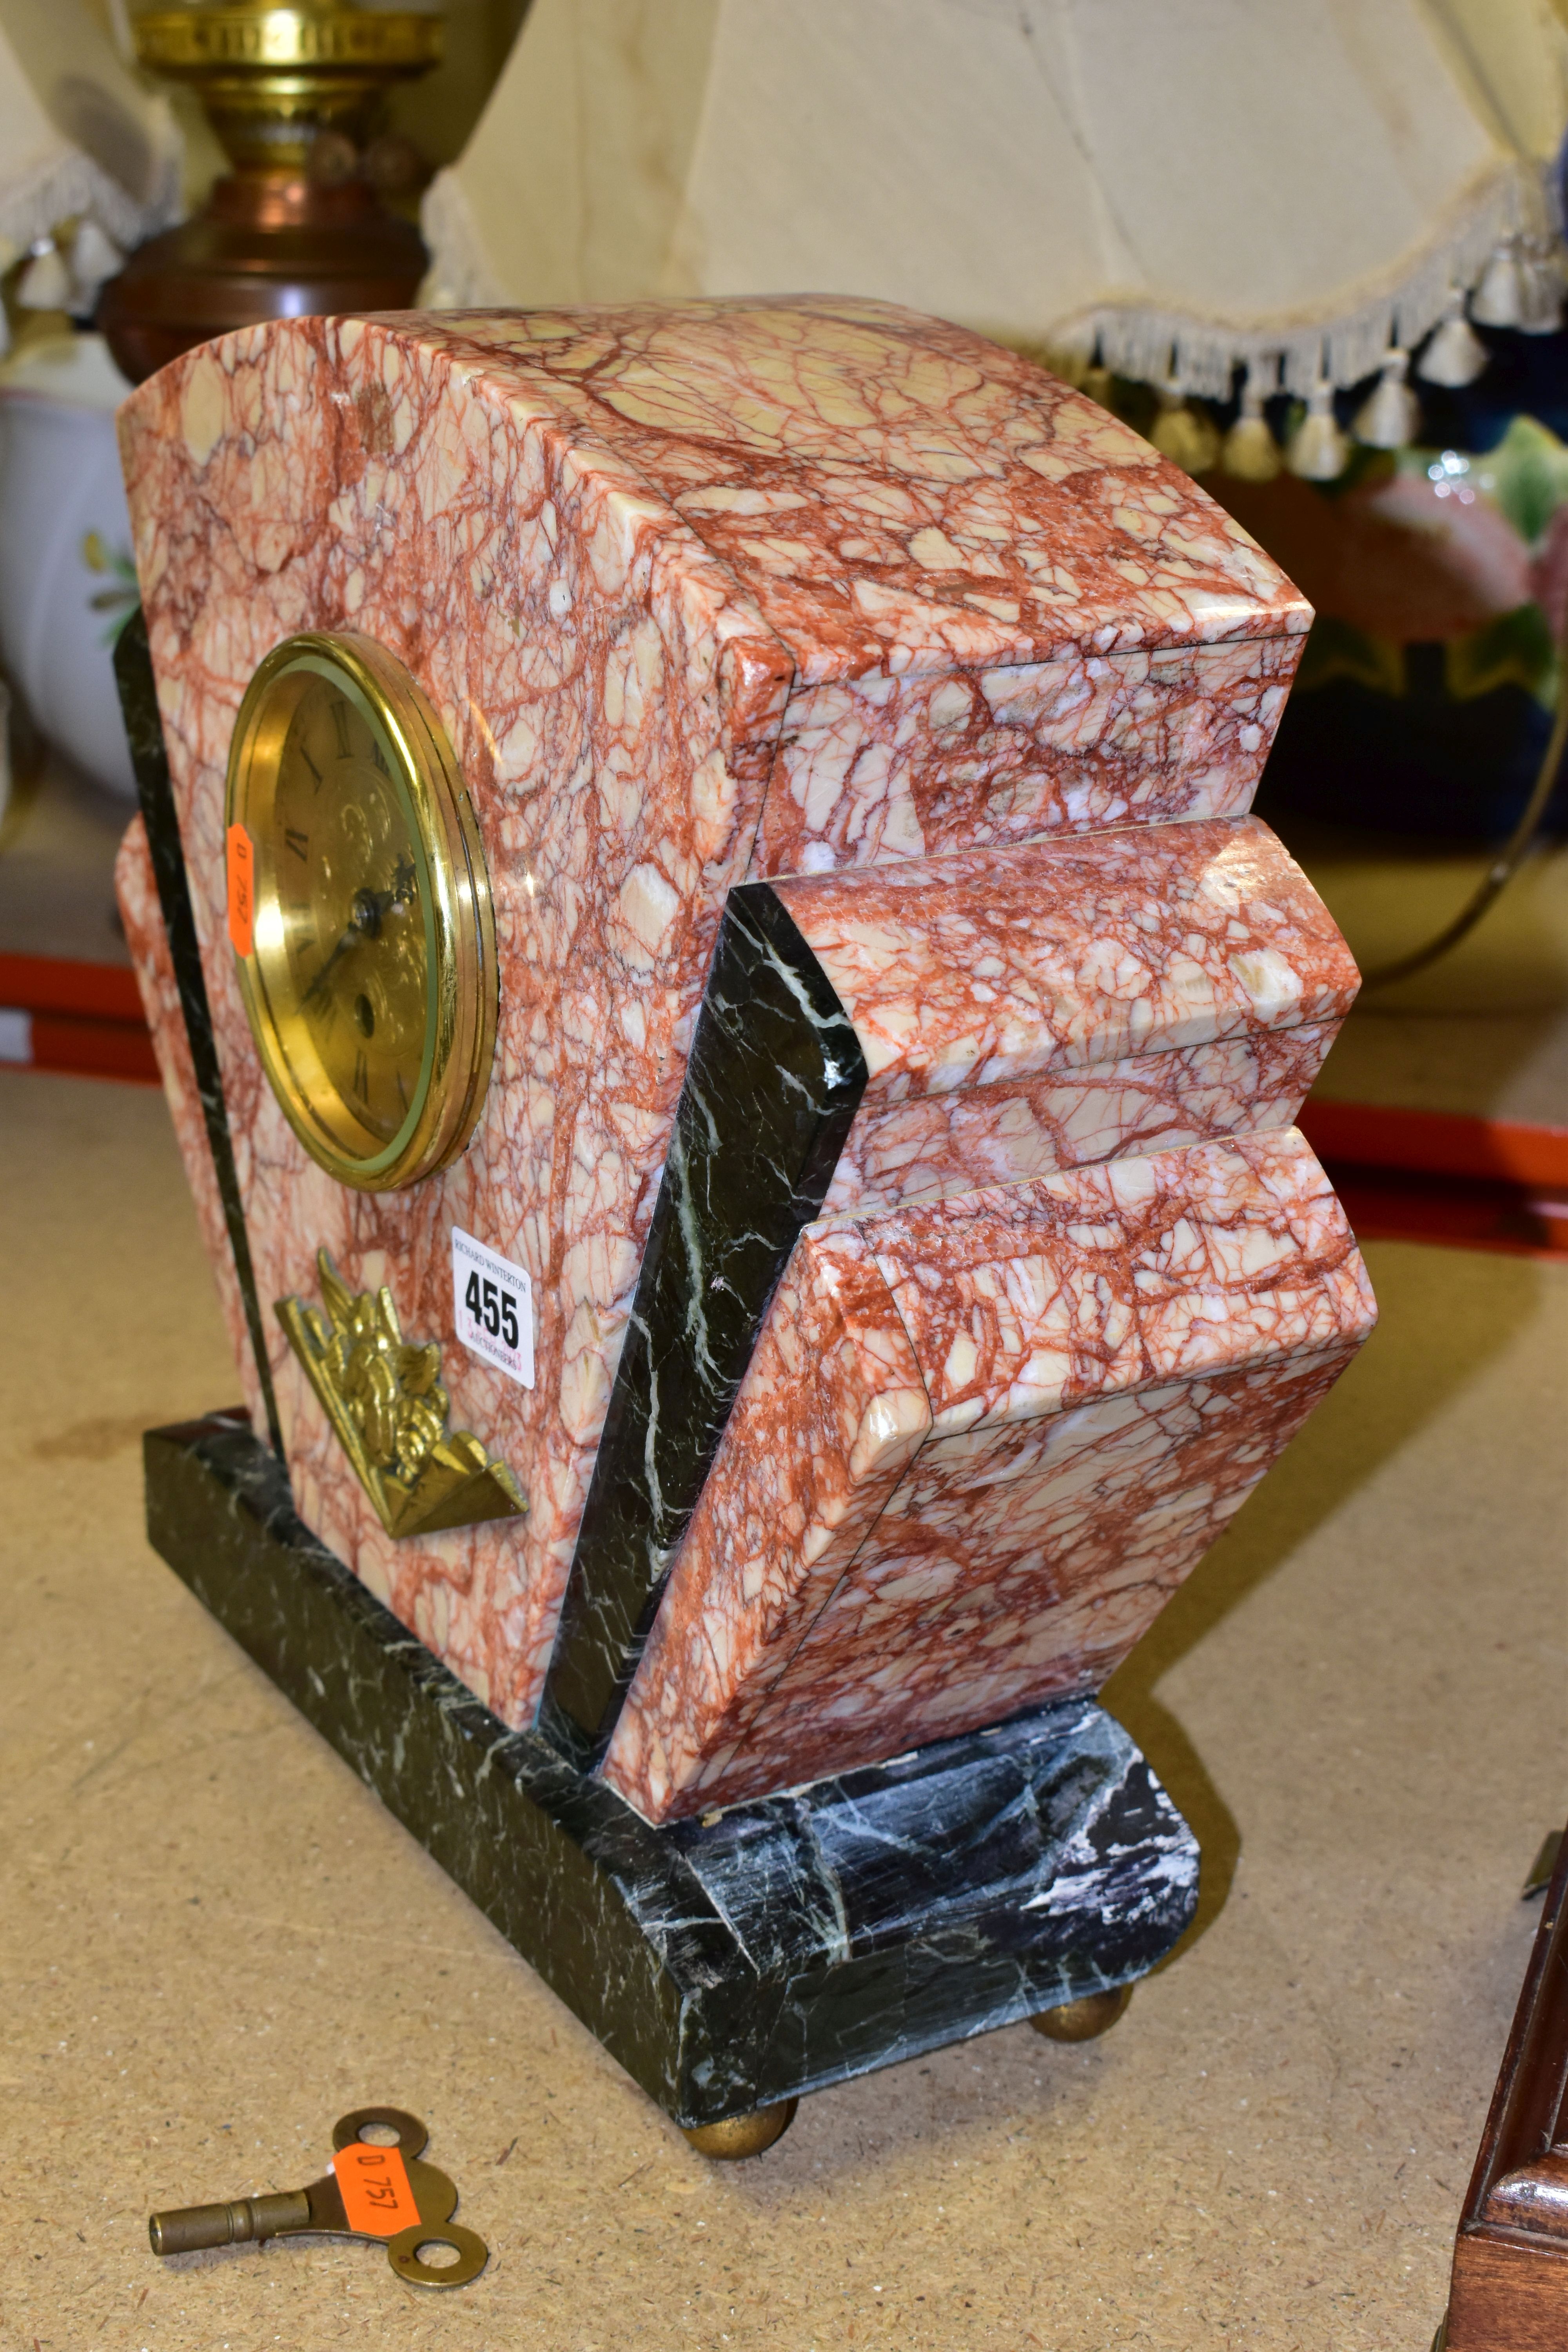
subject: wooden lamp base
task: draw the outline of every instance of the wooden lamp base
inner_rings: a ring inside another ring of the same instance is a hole
[[[410,307],[426,266],[426,252],[415,226],[386,211],[359,169],[386,86],[427,71],[441,57],[442,20],[425,12],[360,8],[351,0],[206,0],[206,5],[161,9],[134,21],[138,62],[154,73],[194,86],[234,168],[193,218],[139,248],[104,290],[96,319],[117,363],[132,383],[142,381],[184,352],[225,331],[277,319]]]
[[[414,226],[386,211],[363,180],[325,186],[261,173],[239,173],[216,182],[205,206],[191,219],[139,247],[105,289],[96,319],[118,366],[132,383],[139,383],[182,352],[218,334],[277,318],[409,308],[426,264],[425,247]]]

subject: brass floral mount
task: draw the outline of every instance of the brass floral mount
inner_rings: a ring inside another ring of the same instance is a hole
[[[528,1508],[510,1472],[469,1432],[447,1433],[449,1398],[439,1380],[440,1354],[437,1345],[405,1342],[389,1289],[353,1294],[322,1247],[316,1261],[328,1318],[293,1297],[277,1302],[276,1312],[320,1402],[388,1534],[398,1538],[520,1516]]]

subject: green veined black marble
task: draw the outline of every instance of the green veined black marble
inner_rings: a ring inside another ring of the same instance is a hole
[[[146,1437],[149,1535],[176,1572],[650,2096],[684,2126],[708,2123],[832,2084],[1142,1976],[1170,1948],[1195,1908],[1198,1855],[1192,1835],[1124,1731],[1090,1699],[1066,1700],[907,1757],[701,1821],[653,1829],[602,1782],[574,1769],[538,1731],[509,1732],[297,1518],[281,1466],[235,1412]]]
[[[248,1334],[274,1450],[281,1456],[282,1442],[202,966],[143,614],[138,609],[120,634],[113,656],[118,689],[138,793],[226,1230],[243,1302]]]
[[[853,1026],[806,942],[771,887],[752,883],[730,892],[699,1018],[632,1309],[590,1484],[541,1713],[541,1728],[580,1764],[603,1754],[647,1637],[678,1545],[695,1507],[770,1301],[798,1234],[819,1212],[868,1075]]]

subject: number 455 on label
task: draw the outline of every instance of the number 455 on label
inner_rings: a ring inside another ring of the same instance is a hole
[[[454,1227],[451,1239],[454,1313],[458,1343],[528,1389],[534,1385],[534,1333],[531,1280],[528,1273],[461,1230]]]

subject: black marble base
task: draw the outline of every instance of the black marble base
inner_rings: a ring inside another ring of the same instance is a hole
[[[281,1466],[235,1412],[146,1436],[148,1528],[153,1547],[652,2098],[682,2125],[701,2125],[832,2084],[1141,1976],[1173,1945],[1195,1908],[1198,1854],[1192,1835],[1121,1727],[1089,1700],[1065,1701],[883,1765],[698,1822],[654,1830],[601,1782],[579,1773],[537,1732],[510,1733],[298,1520]]]

